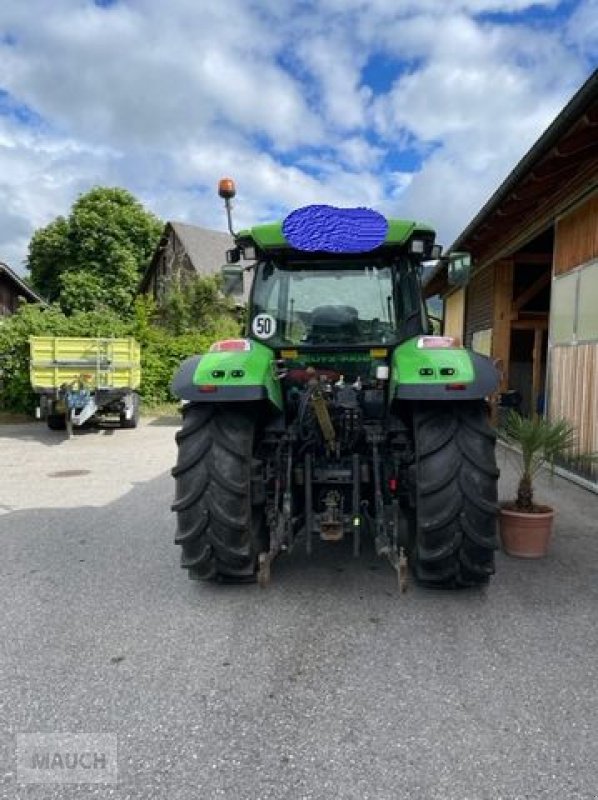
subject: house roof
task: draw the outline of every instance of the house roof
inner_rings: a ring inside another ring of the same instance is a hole
[[[225,251],[234,246],[234,241],[229,234],[195,225],[173,221],[166,223],[163,233],[150,262],[139,284],[139,291],[145,290],[153,273],[160,255],[168,243],[172,233],[178,238],[196,271],[203,274],[216,274],[225,262]]]
[[[31,302],[46,304],[46,301],[20,278],[7,264],[0,262],[0,275],[5,275],[15,286],[18,292]]]
[[[234,246],[234,242],[230,234],[189,224],[171,221],[170,225],[181,242],[184,246],[187,253],[197,271],[212,273],[218,272],[225,262],[225,252]]]
[[[471,252],[474,259],[474,269],[513,251],[522,244],[522,234],[529,239],[540,232],[553,222],[555,216],[598,184],[598,71],[596,69],[524,157],[520,160],[507,177],[449,248],[453,251],[465,250]],[[440,265],[429,278],[426,284],[426,294],[434,294],[446,285],[446,265]]]

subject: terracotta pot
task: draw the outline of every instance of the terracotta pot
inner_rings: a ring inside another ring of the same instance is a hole
[[[552,532],[553,521],[555,513],[553,509],[548,508],[544,511],[537,513],[529,513],[500,508],[500,534],[504,551],[509,555],[522,558],[540,558],[546,555]]]

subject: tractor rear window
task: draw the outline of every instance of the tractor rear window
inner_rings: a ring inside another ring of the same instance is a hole
[[[286,268],[270,263],[263,263],[257,266],[253,291],[251,330],[254,336],[274,345],[293,345],[394,343],[397,339],[397,324],[393,288],[393,271],[390,266],[362,263],[348,264],[344,260],[341,266],[329,263],[315,264],[311,262],[304,265],[295,263]]]

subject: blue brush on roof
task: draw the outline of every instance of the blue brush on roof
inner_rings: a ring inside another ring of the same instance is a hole
[[[298,209],[290,213],[284,220],[282,229],[285,237],[291,246],[298,250],[313,252],[354,253],[368,252],[383,244],[387,235],[388,225],[386,218],[376,211],[366,208],[339,208],[327,205],[310,205]]]

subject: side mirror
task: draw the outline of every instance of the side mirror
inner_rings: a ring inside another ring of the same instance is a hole
[[[449,285],[462,287],[467,285],[469,281],[472,263],[471,254],[464,252],[454,252],[449,254],[448,259],[448,272],[447,276]]]
[[[244,269],[240,266],[223,266],[221,272],[223,280],[222,290],[225,295],[236,297],[242,297],[244,289]]]

